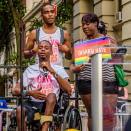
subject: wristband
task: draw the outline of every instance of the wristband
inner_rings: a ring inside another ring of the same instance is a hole
[[[26,94],[27,90],[24,90],[24,96],[26,96]]]
[[[58,78],[58,74],[56,72],[53,76],[57,79]]]
[[[35,54],[32,49],[31,52],[33,55]]]
[[[31,55],[35,55],[34,54],[32,50],[29,50],[29,54]]]

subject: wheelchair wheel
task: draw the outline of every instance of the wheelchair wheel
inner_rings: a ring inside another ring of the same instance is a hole
[[[47,130],[52,131],[54,131],[54,128],[51,122],[49,129]]]
[[[73,129],[77,131],[82,131],[82,126],[80,114],[77,108],[76,108],[72,106],[68,106],[65,113],[63,124],[63,131],[65,131],[69,129],[72,129],[73,131]]]
[[[53,128],[49,128],[49,131],[54,131],[54,129]]]

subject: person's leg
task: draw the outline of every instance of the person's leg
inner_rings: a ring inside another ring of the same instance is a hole
[[[126,124],[124,131],[131,131],[131,116],[130,116]]]
[[[1,131],[2,125],[2,113],[0,111],[0,131]]]
[[[18,126],[18,130],[21,131],[21,107],[19,106],[16,111],[16,115]],[[25,119],[25,116],[26,112],[24,107],[23,111],[23,115],[24,123],[24,131],[27,131]]]
[[[106,131],[112,131],[115,126],[116,122],[116,119],[114,114],[116,111],[117,97],[117,95],[115,94],[106,94],[108,95],[104,95],[103,98],[103,130]]]
[[[91,125],[92,127],[91,120],[91,94],[86,94],[88,95],[81,95],[81,98],[85,106],[88,113],[88,125],[89,131],[93,130],[92,129]]]
[[[55,129],[55,131],[62,131],[60,130],[62,129],[59,128]]]
[[[45,116],[52,116],[53,114],[54,109],[56,102],[56,95],[54,93],[50,93],[50,95],[49,93],[46,99],[46,103]],[[42,126],[42,131],[48,131],[48,130],[50,123],[51,122],[46,121],[48,122],[44,122]]]

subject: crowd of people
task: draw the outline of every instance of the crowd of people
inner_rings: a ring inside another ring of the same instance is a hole
[[[54,6],[50,3],[44,3],[41,9],[41,16],[44,22],[43,26],[39,30],[39,40],[38,38],[39,43],[36,43],[37,30],[33,30],[30,34],[27,41],[24,53],[25,58],[29,58],[36,55],[36,64],[30,66],[24,71],[23,76],[23,85],[25,88],[24,92],[24,96],[30,96],[30,100],[24,101],[24,131],[26,131],[26,122],[25,117],[26,115],[29,119],[31,123],[34,118],[34,110],[36,107],[41,115],[40,120],[42,127],[42,131],[48,131],[49,126],[52,119],[53,111],[56,103],[59,98],[60,89],[66,92],[70,95],[72,94],[72,90],[69,81],[69,77],[64,69],[63,64],[63,53],[65,53],[66,58],[70,59],[71,54],[72,52],[72,58],[70,68],[71,72],[77,73],[77,78],[78,88],[79,94],[83,102],[88,113],[88,125],[89,131],[93,130],[92,129],[91,118],[92,118],[91,113],[91,65],[82,64],[78,65],[75,65],[74,60],[74,53],[71,49],[70,38],[68,32],[63,30],[55,25],[54,21],[56,16],[54,9]],[[104,64],[102,69],[103,81],[103,131],[112,131],[115,125],[115,119],[114,114],[116,110],[116,106],[120,107],[122,103],[119,100],[117,104],[118,93],[120,98],[128,98],[127,88],[118,87],[118,86],[113,65]],[[106,26],[104,22],[99,20],[96,14],[88,13],[83,16],[81,22],[83,31],[86,37],[79,41],[82,42],[108,36],[110,41],[110,46],[114,47],[118,46],[116,40],[111,36],[107,34]],[[21,131],[21,109],[19,104],[17,111],[17,118],[19,131]],[[18,81],[17,87],[13,89],[13,96],[20,96],[20,81]],[[110,51],[114,53],[118,50],[114,48]],[[122,97],[124,91],[119,91],[123,88],[126,94]],[[64,40],[61,44],[61,36]],[[60,131],[60,129],[56,127],[56,131]],[[63,32],[63,36],[61,35],[61,29]],[[25,89],[29,86],[29,90]]]

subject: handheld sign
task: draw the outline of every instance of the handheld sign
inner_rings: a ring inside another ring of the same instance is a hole
[[[102,48],[100,47],[109,46],[109,38],[107,37],[102,37],[100,38],[89,40],[82,42],[81,42],[74,44],[75,56],[75,65],[84,64],[89,63],[90,61],[90,56],[92,56],[94,54],[98,53],[102,53],[102,58],[104,58],[104,61],[108,61],[106,60],[111,59],[111,53],[110,48]]]

